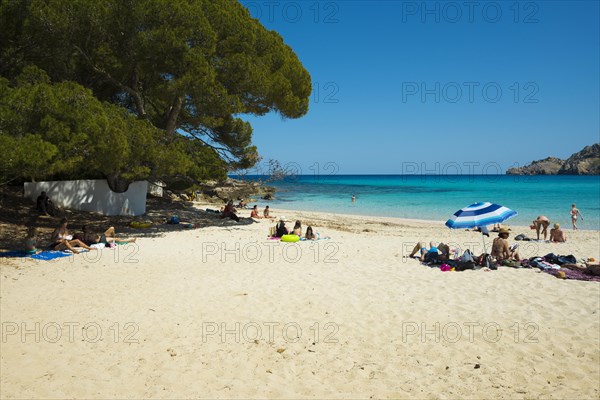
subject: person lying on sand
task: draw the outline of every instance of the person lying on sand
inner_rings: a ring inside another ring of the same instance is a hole
[[[512,260],[519,261],[520,257],[516,249],[517,245],[509,246],[507,239],[509,235],[509,231],[505,228],[501,228],[498,233],[498,237],[494,239],[492,247],[491,256],[498,262],[505,260]]]
[[[413,258],[416,253],[420,251],[420,255],[419,260],[423,262],[427,262],[432,261],[436,259],[447,259],[449,256],[449,252],[450,250],[448,245],[441,243],[436,247],[433,241],[429,243],[430,247],[428,250],[423,242],[418,242],[409,256],[409,258]]]
[[[90,250],[95,249],[90,247],[81,241],[77,239],[73,239],[73,237],[68,234],[67,225],[68,227],[68,220],[64,218],[60,220],[60,224],[53,232],[51,236],[51,243],[48,247],[53,250],[57,250],[59,251],[67,249],[71,251],[75,254],[80,253],[74,247],[81,247],[85,249]]]
[[[100,243],[120,242],[135,243],[137,238],[117,238],[115,228],[111,226],[102,234],[99,234],[93,231],[93,229],[87,225],[82,225],[82,234],[77,234],[74,238],[79,240],[83,242],[89,246]]]
[[[560,224],[556,223],[553,228],[550,232],[550,242],[557,243],[566,242],[566,235],[560,228]]]

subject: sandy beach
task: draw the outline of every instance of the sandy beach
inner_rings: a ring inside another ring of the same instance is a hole
[[[442,241],[462,249],[468,247],[479,253],[483,249],[480,233],[445,228],[442,223],[276,210],[272,214],[315,227],[326,240],[286,244],[266,239],[272,221],[262,220],[250,224],[218,219],[211,225],[157,235],[141,233],[137,243],[45,262],[19,259],[0,259],[0,312],[2,324],[0,398],[478,398],[600,398],[600,283],[558,279],[535,269],[500,268],[496,271],[441,272],[406,257],[417,241]],[[522,257],[553,253],[600,259],[600,233],[596,231],[569,231],[567,244],[521,242]],[[531,234],[528,228],[512,226],[511,239],[518,233]]]

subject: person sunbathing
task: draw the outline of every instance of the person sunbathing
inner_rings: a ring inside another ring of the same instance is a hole
[[[553,229],[550,230],[550,242],[557,243],[566,242],[566,234],[560,229],[560,225],[557,223],[555,223]]]
[[[276,217],[273,216],[270,216],[270,210],[268,204],[263,211],[263,217],[266,218],[272,219]]]
[[[315,234],[311,226],[308,226],[306,230],[305,236],[304,236],[306,240],[318,240],[318,234]]]
[[[71,251],[75,254],[80,253],[74,248],[79,247],[89,250],[96,250],[90,247],[78,239],[73,239],[72,235],[69,235],[67,228],[68,224],[68,220],[64,218],[60,220],[60,224],[53,232],[51,236],[51,243],[48,247],[53,250],[61,251],[66,249]]]
[[[498,262],[505,260],[512,260],[519,261],[520,257],[516,249],[517,245],[509,246],[507,239],[509,235],[509,231],[505,228],[501,228],[498,233],[498,237],[494,239],[492,247],[491,256]]]
[[[289,232],[286,226],[285,227],[285,222],[287,222],[286,217],[282,216],[279,221],[280,222],[276,225],[276,229],[274,237],[281,237],[288,234]]]
[[[255,206],[253,207],[250,216],[250,218],[254,218],[259,219],[264,218],[260,216],[258,210],[257,205],[253,205]]]
[[[449,258],[449,246],[443,243],[441,243],[436,247],[433,241],[429,243],[430,247],[428,250],[423,242],[418,242],[414,248],[408,258],[413,258],[417,252],[421,251],[420,252],[419,260],[423,262],[431,262],[440,259],[444,260]]]
[[[74,236],[74,238],[79,240],[90,246],[94,244],[103,243],[119,242],[134,243],[136,242],[137,238],[117,238],[115,228],[111,226],[102,234],[99,234],[87,225],[82,225],[82,233]]]
[[[298,219],[295,223],[292,233],[293,234],[299,236],[299,237],[302,236],[302,230],[301,221],[299,220]]]
[[[230,218],[236,221],[237,222],[239,222],[240,218],[235,214],[236,210],[233,205],[233,201],[231,199],[227,204],[223,210],[223,214],[222,214],[221,218]]]
[[[37,228],[33,227],[28,228],[28,232],[27,236],[24,241],[24,248],[26,253],[29,254],[36,254],[41,251],[38,247],[38,233]]]

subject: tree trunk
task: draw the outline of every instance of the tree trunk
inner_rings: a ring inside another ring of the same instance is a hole
[[[130,183],[132,183],[130,181],[123,179],[117,174],[111,174],[106,176],[106,178],[109,188],[114,192],[119,193],[123,193],[127,191]]]
[[[169,135],[174,135],[177,127],[177,119],[180,112],[183,104],[184,98],[183,96],[178,96],[175,102],[171,107],[167,116],[166,124],[165,129]]]

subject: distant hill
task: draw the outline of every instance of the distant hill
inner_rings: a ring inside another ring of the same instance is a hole
[[[600,142],[589,146],[587,146],[579,152],[573,154],[567,160],[563,160],[553,157],[549,157],[542,160],[533,161],[532,163],[523,167],[518,167],[507,169],[507,175],[600,175]]]

